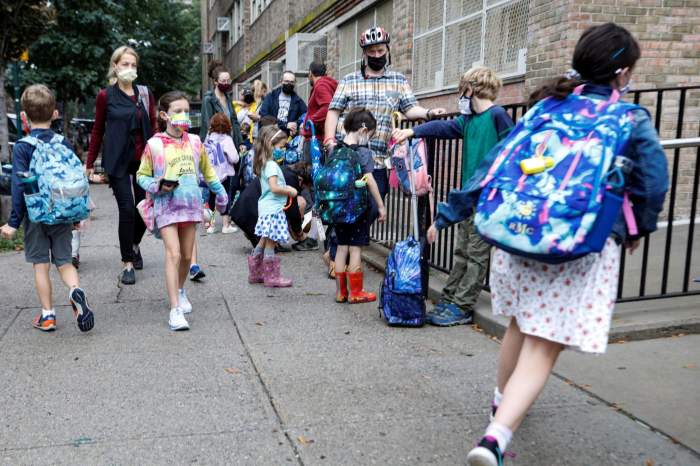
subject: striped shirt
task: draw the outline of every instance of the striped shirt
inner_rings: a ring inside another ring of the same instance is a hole
[[[386,71],[383,76],[365,78],[359,71],[347,75],[340,81],[329,107],[330,110],[337,110],[341,112],[335,136],[340,140],[344,134],[343,123],[348,111],[354,108],[364,108],[370,111],[377,121],[377,127],[373,139],[369,141],[369,147],[374,153],[376,168],[384,167],[384,160],[387,156],[387,145],[391,135],[392,127],[391,116],[393,112],[398,111],[405,113],[411,108],[417,105],[417,101],[407,80],[403,74],[393,71]]]

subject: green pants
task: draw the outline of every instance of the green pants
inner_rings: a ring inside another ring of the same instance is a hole
[[[472,310],[483,286],[490,254],[490,245],[484,241],[476,231],[474,224],[474,215],[459,223],[457,232],[456,245],[454,252],[454,264],[441,297],[441,302],[456,304],[465,312]]]

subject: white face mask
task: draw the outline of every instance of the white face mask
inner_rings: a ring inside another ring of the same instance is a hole
[[[472,114],[471,103],[471,98],[469,97],[464,97],[464,96],[459,99],[459,101],[458,105],[460,113],[464,115],[468,115]]]
[[[117,71],[116,75],[119,80],[123,82],[130,83],[134,81],[137,77],[137,72],[135,69],[129,68],[131,69],[124,69]]]

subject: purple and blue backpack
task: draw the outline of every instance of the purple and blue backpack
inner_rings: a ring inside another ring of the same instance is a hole
[[[622,208],[631,233],[636,228],[624,188],[623,166],[626,160],[623,156],[634,126],[633,113],[639,106],[619,101],[620,94],[615,90],[607,101],[581,96],[583,86],[578,86],[573,93],[563,100],[548,98],[538,103],[523,117],[500,147],[499,152],[481,185],[482,190],[476,209],[475,224],[480,235],[492,245],[514,254],[553,264],[574,260],[589,253],[601,251]]]

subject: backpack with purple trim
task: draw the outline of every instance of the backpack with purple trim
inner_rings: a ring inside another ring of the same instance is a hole
[[[499,152],[481,185],[482,189],[475,215],[476,228],[485,241],[501,249],[518,255],[553,264],[574,260],[589,253],[601,251],[622,208],[631,234],[636,234],[636,227],[628,198],[624,188],[625,177],[631,170],[631,162],[623,156],[634,127],[633,112],[643,108],[619,100],[620,94],[614,89],[608,100],[592,98],[582,95],[582,85],[564,100],[547,98],[537,104],[520,120],[507,138],[498,148]]]

